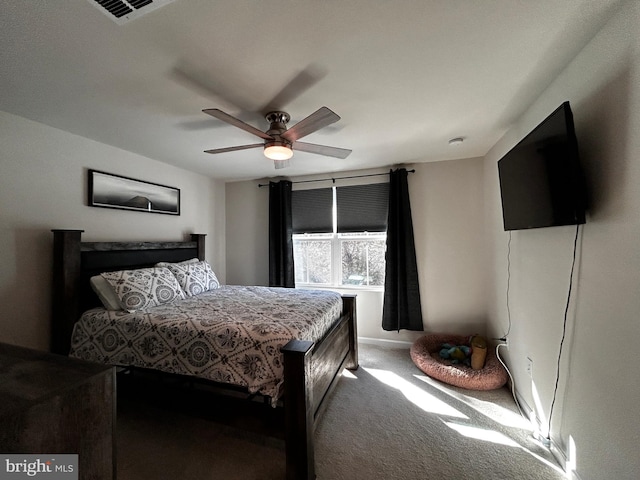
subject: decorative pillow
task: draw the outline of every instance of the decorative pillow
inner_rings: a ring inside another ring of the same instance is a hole
[[[185,299],[184,293],[171,271],[167,268],[146,268],[134,270],[126,270],[102,273],[101,276],[110,284],[119,300],[123,309],[130,312],[172,302],[178,299]]]
[[[122,310],[122,306],[118,297],[108,281],[100,275],[97,275],[90,278],[90,284],[94,292],[95,292],[102,303],[105,309],[117,311]]]
[[[205,261],[199,261],[198,263],[178,264],[169,264],[167,267],[175,276],[180,286],[187,297],[197,295],[203,292],[218,288],[220,285],[218,279],[208,263]]]

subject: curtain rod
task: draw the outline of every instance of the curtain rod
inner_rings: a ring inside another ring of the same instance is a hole
[[[335,177],[320,179],[313,180],[291,181],[292,184],[304,183],[319,182],[331,180],[334,184],[336,180],[344,179],[348,179],[368,177],[376,176],[389,175],[389,173],[379,173],[377,174],[368,174],[349,176],[339,177],[333,178]],[[270,184],[258,184],[259,189],[261,187],[267,186]],[[416,169],[407,170],[408,173],[414,173]]]

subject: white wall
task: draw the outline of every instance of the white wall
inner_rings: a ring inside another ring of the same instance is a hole
[[[417,172],[408,175],[425,331],[471,334],[485,332],[484,242],[481,233],[483,226],[483,159],[464,160],[416,164],[405,166]],[[227,207],[227,266],[229,283],[266,285],[268,281],[268,189],[256,186],[269,181],[227,183],[226,203]],[[387,332],[381,329],[382,307],[382,292],[349,290],[358,293],[358,336],[383,340],[411,341],[425,333],[419,332]],[[343,172],[335,177],[388,172],[388,168],[373,171]],[[336,181],[341,185],[381,180],[375,177]],[[290,180],[306,180],[319,177],[301,177]]]
[[[486,321],[484,309],[484,243],[482,235],[484,217],[483,184],[483,166],[481,158],[419,164],[411,166],[417,171],[409,177],[409,181],[420,282],[421,297],[425,329],[429,332],[447,332],[465,334],[484,334]]]
[[[496,162],[512,146],[564,100],[571,102],[590,201],[588,219],[581,231],[572,302],[569,309],[567,334],[561,359],[560,378],[551,432],[552,441],[566,454],[569,450],[570,438],[575,442],[577,471],[581,479],[638,478],[640,425],[636,411],[640,390],[636,369],[640,355],[640,189],[640,3],[628,2],[523,115],[512,130],[487,154],[485,161],[485,187],[487,210],[487,232],[490,257],[488,264],[494,287],[486,298],[493,336],[504,334],[508,328],[506,301],[507,275],[507,233],[502,231],[500,201]],[[575,227],[557,227],[512,233],[510,299],[512,324],[507,358],[514,375],[518,392],[537,413],[543,424],[547,422],[553,395],[565,304],[567,296]],[[533,358],[533,381],[525,373],[526,356]]]
[[[259,184],[268,184],[268,181],[246,181],[226,184],[226,249],[227,283],[239,285],[260,285],[267,286],[269,282],[268,219],[268,211],[269,191],[268,187],[258,187]]]
[[[224,185],[208,178],[15,116],[0,111],[0,341],[45,350],[49,349],[52,260],[52,228],[84,229],[83,239],[88,241],[109,240],[184,240],[191,232],[207,234],[207,257],[223,281],[225,277],[224,232],[213,227],[224,223]],[[181,188],[181,215],[176,216],[87,207],[87,172],[90,168]]]

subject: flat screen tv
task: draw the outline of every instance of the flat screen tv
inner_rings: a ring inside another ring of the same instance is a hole
[[[504,227],[505,231],[557,226],[585,224],[585,193],[583,177],[579,163],[578,146],[574,129],[573,116],[568,102],[564,102],[502,158],[498,162]]]

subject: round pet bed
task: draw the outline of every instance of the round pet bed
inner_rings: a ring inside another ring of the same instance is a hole
[[[492,390],[502,387],[507,382],[508,374],[498,359],[494,350],[488,347],[484,369],[474,370],[470,367],[459,364],[453,364],[449,361],[440,358],[439,353],[442,344],[461,345],[468,344],[469,336],[448,334],[432,334],[421,337],[414,342],[410,351],[411,357],[416,366],[427,375],[448,384],[471,390]]]

